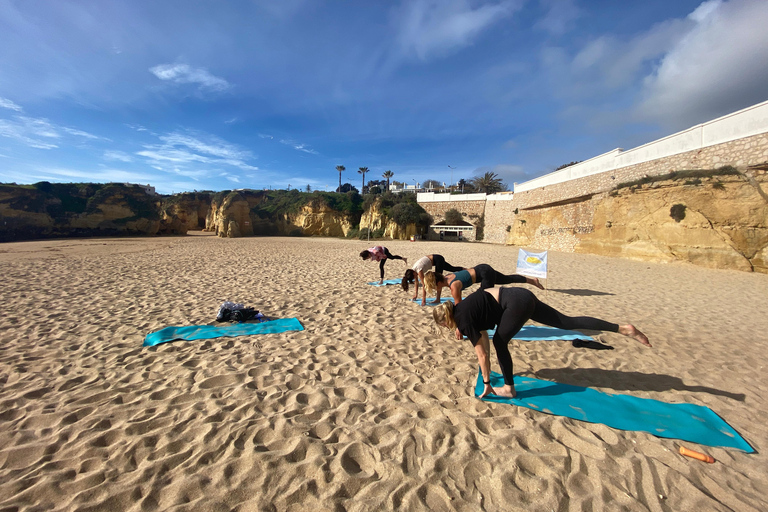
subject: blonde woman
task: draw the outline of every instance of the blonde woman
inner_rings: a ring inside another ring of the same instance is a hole
[[[523,288],[512,287],[479,290],[471,294],[459,304],[444,303],[433,310],[433,317],[438,326],[455,329],[456,339],[466,336],[474,346],[485,386],[481,398],[492,393],[503,397],[512,398],[516,396],[513,379],[513,366],[508,343],[529,319],[550,326],[562,329],[583,329],[616,332],[632,338],[646,346],[651,347],[647,337],[631,324],[620,325],[589,316],[571,317],[565,315],[537,299],[533,292]],[[490,386],[490,345],[487,330],[496,327],[493,342],[497,357],[504,379],[505,385],[499,389]]]
[[[435,303],[439,304],[442,288],[447,286],[456,304],[460,303],[462,299],[462,290],[479,281],[481,290],[493,287],[497,284],[530,284],[543,290],[544,288],[537,278],[531,278],[516,274],[506,275],[500,273],[487,264],[481,264],[474,267],[453,273],[448,273],[443,276],[432,272],[426,272],[424,280],[424,285],[427,292],[437,295]]]
[[[409,288],[409,283],[413,283],[415,286],[413,297],[413,301],[417,299],[420,282],[424,284],[425,273],[434,267],[434,272],[441,275],[445,269],[453,273],[465,269],[462,267],[457,267],[450,264],[446,261],[444,257],[438,254],[431,254],[423,257],[416,261],[412,269],[407,269],[401,283],[402,288],[407,292]],[[423,287],[421,306],[425,306],[426,302],[426,286]]]

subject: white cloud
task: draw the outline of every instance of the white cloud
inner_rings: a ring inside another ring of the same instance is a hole
[[[543,30],[553,35],[558,36],[566,33],[581,14],[581,10],[576,6],[574,0],[540,0],[540,3],[548,9],[545,17],[535,24],[535,28]]]
[[[404,2],[404,9],[396,19],[398,30],[398,43],[401,52],[407,56],[414,56],[423,60],[435,55],[443,55],[469,45],[484,29],[506,17],[511,15],[521,7],[521,2],[514,0],[507,0],[494,4],[487,4],[474,9],[468,0],[416,0]]]
[[[15,120],[4,120],[0,119],[0,137],[10,138],[30,147],[41,149],[51,149],[59,147],[52,141],[60,138],[54,127],[46,119],[35,119],[22,116],[17,116]]]
[[[130,162],[134,159],[129,155],[121,151],[109,150],[104,152],[103,158],[106,160],[126,162]]]
[[[148,70],[158,78],[165,81],[170,81],[179,84],[199,84],[201,88],[204,88],[217,91],[221,91],[230,87],[230,84],[224,79],[214,76],[205,69],[201,68],[194,68],[186,64],[162,64],[151,68]]]
[[[174,132],[159,137],[163,144],[145,145],[143,150],[136,153],[138,155],[150,160],[151,164],[164,169],[166,164],[171,163],[176,165],[174,172],[188,176],[193,174],[202,176],[210,174],[210,170],[201,170],[197,168],[189,169],[184,166],[204,164],[208,166],[217,165],[225,165],[241,169],[254,171],[259,169],[245,161],[254,157],[249,151],[242,149],[215,136],[193,132],[187,133]]]
[[[20,112],[23,110],[22,107],[16,104],[12,101],[2,97],[0,97],[0,108],[4,108]]]
[[[283,139],[279,141],[283,144],[290,146],[299,151],[300,151],[315,155],[320,154],[314,150],[307,147],[306,144],[296,142],[289,139]]]
[[[661,122],[674,129],[685,128],[768,99],[768,29],[768,10],[765,0],[733,0],[726,2],[712,0],[702,3],[688,18],[695,25],[685,36],[669,49],[654,72],[645,79],[643,100],[636,111],[639,117]]]
[[[66,127],[62,127],[62,130],[71,135],[93,140],[100,139],[104,138],[89,133],[84,131]]]

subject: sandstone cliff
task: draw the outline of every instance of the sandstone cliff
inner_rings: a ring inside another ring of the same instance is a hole
[[[183,193],[164,197],[161,204],[161,233],[185,233],[191,230],[199,230],[204,229],[207,215],[210,208],[213,194],[209,192],[194,192],[192,193]]]
[[[321,236],[344,236],[357,225],[355,215],[334,209],[327,202],[322,195],[310,196],[303,195],[297,191],[286,192],[282,191],[269,192],[265,191],[238,191],[218,194],[214,196],[205,223],[205,230],[214,232],[220,237],[234,237],[260,235]]]
[[[768,273],[768,197],[765,192],[768,180],[764,170],[743,175],[719,176],[688,180],[666,180],[624,188],[569,203],[522,211],[515,215],[507,242],[516,245],[621,257],[650,261],[668,261],[681,260],[712,268],[733,269]]]
[[[141,186],[117,184],[54,184],[43,182],[33,185],[0,185],[0,242],[38,238],[77,236],[129,235],[155,235],[160,231],[159,197],[149,195]]]
[[[376,199],[370,205],[363,213],[360,220],[360,230],[369,229],[371,233],[375,233],[380,234],[380,236],[403,240],[408,239],[414,235],[422,235],[426,231],[424,226],[420,227],[414,222],[408,223],[404,226],[398,225],[388,214],[381,199]]]

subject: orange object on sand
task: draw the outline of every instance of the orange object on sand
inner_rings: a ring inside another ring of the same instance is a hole
[[[715,459],[709,455],[688,449],[684,447],[680,446],[679,450],[680,454],[686,456],[705,462],[710,463],[714,463]]]

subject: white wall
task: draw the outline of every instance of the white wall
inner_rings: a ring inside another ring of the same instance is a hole
[[[768,101],[750,107],[626,151],[616,149],[580,163],[526,182],[513,185],[515,193],[530,190],[616,169],[739,139],[768,132]]]
[[[454,195],[447,193],[424,192],[424,193],[417,193],[417,203],[436,202],[443,202],[448,201],[452,202],[459,201],[469,201],[486,200],[486,193],[466,194],[458,194]],[[509,194],[511,200],[512,194]]]

